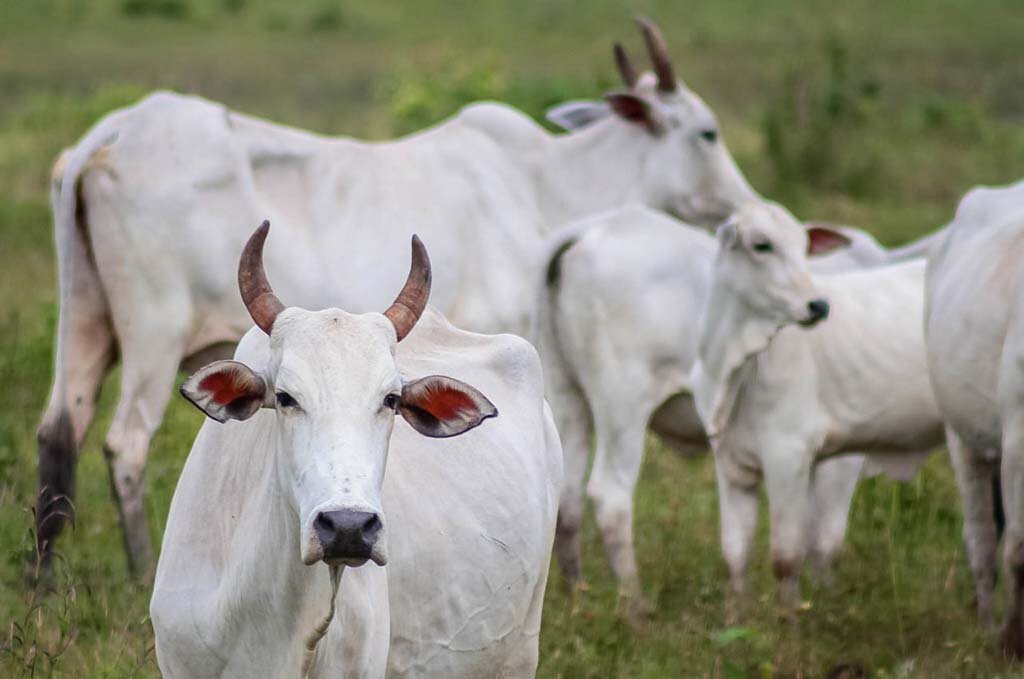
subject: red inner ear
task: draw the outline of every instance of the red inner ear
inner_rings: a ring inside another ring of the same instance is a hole
[[[476,410],[476,404],[470,396],[460,390],[436,388],[427,388],[423,398],[415,405],[439,420],[449,420],[457,417],[461,412]]]
[[[608,95],[607,100],[613,111],[623,118],[633,122],[647,122],[648,118],[648,108],[646,103],[641,99],[632,95],[624,94]]]
[[[807,229],[808,241],[808,255],[823,254],[839,248],[846,247],[851,244],[851,240],[846,236],[839,232],[829,228],[818,226],[812,226]]]
[[[248,393],[244,386],[236,380],[237,375],[233,372],[222,371],[209,374],[200,382],[199,389],[211,393],[211,398],[220,405],[228,405],[240,397]]]

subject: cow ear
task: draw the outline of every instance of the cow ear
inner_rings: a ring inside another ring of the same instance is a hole
[[[248,419],[261,408],[266,400],[268,389],[264,379],[247,366],[237,361],[224,360],[212,363],[200,369],[183,383],[180,390],[184,397],[211,418],[220,422],[225,422],[230,419],[243,420]]]
[[[811,225],[807,227],[808,243],[807,255],[812,256],[823,255],[838,249],[851,246],[852,240],[835,229],[820,225]]]
[[[653,133],[659,133],[663,128],[657,118],[653,105],[641,96],[627,91],[608,92],[604,97],[610,108],[617,116],[629,122],[646,126]]]
[[[449,377],[435,375],[418,379],[403,385],[399,408],[399,412],[412,427],[425,436],[443,438],[459,435],[481,424],[484,420],[498,415],[497,409],[480,391],[467,384]]]
[[[602,102],[578,100],[564,103],[549,109],[545,115],[546,119],[553,124],[569,132],[584,128],[599,120],[606,118],[611,115],[611,110],[608,104]]]

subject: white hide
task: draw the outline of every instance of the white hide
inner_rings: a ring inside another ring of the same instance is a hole
[[[696,359],[699,321],[711,282],[711,268],[717,247],[711,234],[636,204],[579,221],[556,232],[549,241],[546,274],[533,333],[544,364],[547,392],[561,434],[566,466],[555,549],[564,573],[571,581],[580,577],[579,531],[583,520],[584,485],[592,439],[596,453],[585,493],[591,498],[611,565],[626,594],[637,595],[640,586],[633,549],[633,499],[648,427],[669,445],[684,453],[704,452],[709,444],[693,404],[690,372]],[[827,463],[814,482],[821,504],[819,529],[811,539],[821,566],[827,566],[843,541],[848,505],[861,470],[861,457],[851,456]],[[863,230],[837,227],[852,242],[849,246],[809,260],[814,271],[852,270],[884,263],[890,254]],[[881,471],[867,459],[874,473]]]
[[[500,415],[453,439],[424,438],[398,417],[378,460],[386,463],[382,487],[359,489],[346,481],[356,473],[342,458],[325,467],[334,450],[319,447],[293,485],[285,471],[295,451],[281,449],[280,441],[289,440],[287,414],[266,408],[247,421],[205,422],[189,455],[171,505],[151,606],[159,666],[166,679],[217,677],[298,678],[315,626],[328,617],[331,589],[327,564],[303,565],[300,537],[308,509],[295,506],[309,493],[307,476],[338,477],[331,492],[351,502],[382,503],[389,561],[383,568],[372,563],[342,570],[336,610],[309,663],[309,677],[534,677],[542,603],[551,548],[561,470],[561,451],[551,417],[543,398],[539,359],[527,342],[511,336],[482,336],[458,330],[429,309],[409,336],[397,346],[396,360],[403,380],[438,374],[453,376],[481,389],[497,407]],[[361,386],[379,370],[386,341],[377,350],[363,345],[384,317],[351,316],[333,309],[316,314],[288,309],[279,318],[285,333],[317,324],[321,343],[336,340],[339,354],[309,368],[316,384],[305,383],[304,400],[318,394],[317,414],[329,403],[358,403]],[[241,341],[236,357],[281,386],[282,376],[273,365],[281,355],[256,328]],[[314,429],[338,429],[339,441],[374,440],[373,432],[343,434],[350,423],[319,418]],[[358,372],[349,384],[336,370],[341,363]],[[368,329],[356,339],[348,328]],[[381,388],[391,385],[384,369]]]
[[[325,137],[263,121],[198,97],[159,92],[101,120],[55,167],[54,209],[61,284],[61,314],[53,392],[40,429],[44,450],[70,465],[75,453],[54,434],[69,412],[77,445],[92,419],[96,390],[115,357],[123,362],[120,399],[105,446],[133,566],[144,569],[151,553],[143,517],[142,476],[150,438],[159,425],[181,360],[237,340],[251,323],[237,296],[232,265],[254,224],[269,218],[283,245],[267,255],[266,267],[280,295],[306,308],[342,307],[356,312],[382,308],[405,275],[405,261],[396,257],[415,230],[429,247],[436,270],[432,302],[456,324],[474,331],[525,333],[533,301],[533,283],[546,231],[571,219],[633,201],[710,224],[755,195],[721,141],[700,136],[718,126],[709,108],[681,83],[677,92],[659,94],[648,74],[627,95],[646,104],[665,126],[656,133],[646,125],[610,115],[570,134],[552,135],[516,109],[494,103],[472,104],[447,121],[403,139],[381,142]]]
[[[692,377],[696,406],[711,438],[719,479],[723,547],[735,591],[743,592],[757,514],[757,487],[763,478],[771,509],[772,559],[784,604],[796,602],[801,564],[807,551],[806,527],[816,513],[812,482],[822,468],[816,463],[846,452],[915,453],[933,448],[942,442],[942,425],[927,376],[922,328],[925,262],[920,260],[850,272],[811,276],[806,267],[806,236],[802,227],[777,206],[753,206],[740,212],[736,242],[720,242]],[[828,300],[830,317],[809,328],[797,327],[807,312],[800,310],[812,299]],[[751,245],[764,239],[774,244],[773,252],[756,252]]]
[[[992,508],[992,473],[1001,464],[1003,497],[1006,519],[1004,559],[1010,572],[1009,603],[1003,641],[1009,653],[1024,655],[1021,590],[1024,570],[1024,409],[1020,406],[1024,397],[1024,319],[1021,290],[1024,274],[1024,181],[1004,187],[974,189],[964,197],[942,243],[934,249],[927,268],[926,335],[930,375],[942,415],[947,423],[950,451],[963,503],[965,543],[974,577],[979,618],[984,625],[993,621],[992,596],[995,584],[997,537]]]

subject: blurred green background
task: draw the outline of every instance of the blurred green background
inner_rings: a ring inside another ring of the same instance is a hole
[[[0,0],[0,381],[5,391],[0,430],[0,676],[157,677],[147,612],[148,589],[129,580],[100,446],[116,394],[116,374],[105,383],[100,414],[84,447],[78,476],[77,527],[66,534],[57,593],[41,598],[22,587],[36,485],[34,430],[48,391],[57,295],[47,188],[50,168],[61,148],[71,145],[102,115],[158,87],[201,94],[240,110],[315,131],[380,139],[408,133],[441,120],[474,99],[502,99],[539,118],[547,107],[567,99],[593,97],[618,84],[611,56],[612,41],[623,40],[638,60],[644,53],[631,17],[640,12],[658,21],[671,47],[677,72],[720,115],[725,139],[753,185],[800,216],[862,226],[888,244],[898,244],[948,222],[959,197],[974,184],[1016,181],[1024,172],[1024,5],[1017,0],[926,0],[837,2],[730,0],[679,2],[471,2],[464,0],[345,2],[333,0]],[[646,628],[634,631],[615,616],[616,591],[591,522],[584,539],[588,588],[570,597],[553,569],[545,612],[540,677],[820,677],[846,664],[849,677],[1023,677],[978,630],[973,619],[970,580],[962,552],[957,494],[945,456],[936,456],[913,484],[865,481],[854,499],[849,545],[832,588],[805,587],[806,607],[794,622],[778,621],[762,525],[755,579],[757,603],[745,627],[726,628],[722,620],[725,568],[719,555],[713,469],[707,459],[681,460],[652,442],[638,495],[636,531],[642,578],[658,608]],[[197,412],[175,400],[152,447],[147,483],[151,530],[158,541],[174,484],[200,420]]]

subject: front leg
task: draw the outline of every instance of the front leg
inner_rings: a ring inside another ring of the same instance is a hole
[[[800,604],[800,576],[807,548],[807,538],[812,509],[810,480],[813,455],[805,446],[790,445],[767,451],[763,459],[765,481],[770,513],[771,543],[771,554],[773,570],[777,582],[779,605],[787,615],[794,612]]]
[[[758,509],[757,478],[743,479],[747,474],[729,473],[732,466],[727,451],[719,449],[715,451],[716,473],[719,493],[721,541],[723,554],[730,573],[730,590],[727,596],[726,609],[726,624],[733,624],[740,619],[747,603],[747,572],[757,521]]]

